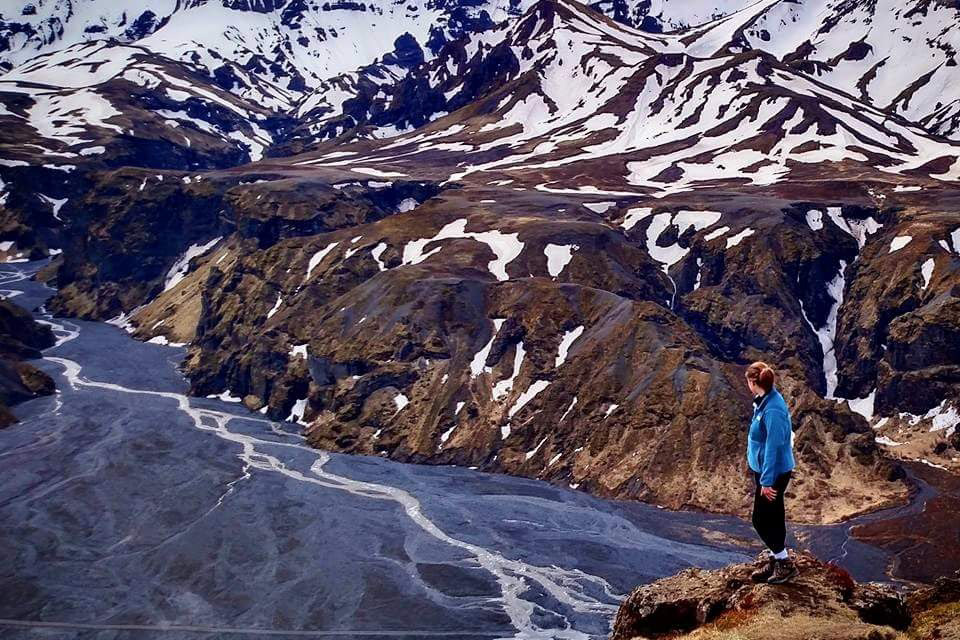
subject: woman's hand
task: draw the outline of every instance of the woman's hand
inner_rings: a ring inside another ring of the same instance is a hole
[[[777,490],[772,487],[761,487],[761,493],[764,497],[770,501],[774,501],[777,495]]]

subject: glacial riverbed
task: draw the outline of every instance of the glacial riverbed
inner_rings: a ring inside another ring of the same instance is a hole
[[[735,542],[753,539],[749,523],[733,517],[661,510],[651,505],[607,501],[537,481],[456,468],[408,465],[371,457],[345,456],[304,447],[297,425],[274,422],[227,401],[186,397],[188,385],[177,369],[185,349],[138,342],[113,325],[51,318],[39,310],[35,316],[53,326],[59,341],[36,363],[56,380],[59,393],[14,407],[21,422],[0,432],[0,523],[0,636],[15,638],[179,638],[294,637],[605,638],[620,600],[635,586],[692,566],[710,568],[745,560],[756,552]],[[884,579],[885,552],[848,538],[846,526],[803,528],[809,545],[823,558],[836,557],[860,579]],[[38,263],[0,264],[0,292],[30,310],[39,308],[52,291],[28,278]]]

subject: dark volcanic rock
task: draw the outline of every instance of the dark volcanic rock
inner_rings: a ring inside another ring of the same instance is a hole
[[[439,187],[431,183],[398,181],[372,187],[364,186],[358,182],[332,186],[322,181],[307,179],[280,179],[258,184],[241,185],[233,188],[226,194],[225,211],[234,222],[241,237],[256,240],[258,248],[266,249],[284,238],[311,236],[353,226],[369,223],[393,214],[407,202],[410,206],[428,199],[440,191]]]
[[[0,299],[0,357],[6,358],[33,359],[42,357],[40,351],[54,344],[55,339],[49,326],[38,324],[28,312],[6,299]]]
[[[954,552],[960,544],[960,477],[929,465],[910,462],[906,464],[912,472],[938,489],[938,494],[926,502],[922,512],[900,516],[883,521],[870,522],[853,527],[851,534],[855,539],[890,551],[896,558],[892,566],[893,576],[906,580],[929,583],[944,575],[952,575],[960,570],[960,554]]]

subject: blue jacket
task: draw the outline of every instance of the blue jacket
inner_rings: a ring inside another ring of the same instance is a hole
[[[747,445],[747,457],[750,468],[754,471],[760,473],[760,484],[764,487],[772,486],[777,476],[796,467],[792,450],[793,438],[790,414],[785,401],[777,389],[773,388],[769,393],[765,394],[754,410],[748,434]]]

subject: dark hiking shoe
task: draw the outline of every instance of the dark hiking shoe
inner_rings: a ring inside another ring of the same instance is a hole
[[[782,584],[790,580],[798,575],[798,571],[793,561],[789,558],[782,560],[775,560],[775,565],[772,574],[767,580],[767,584]]]
[[[770,578],[774,571],[776,561],[772,554],[768,554],[767,557],[762,560],[762,565],[756,570],[751,573],[750,577],[752,582],[759,583],[766,582]]]

